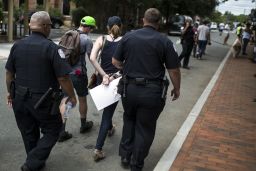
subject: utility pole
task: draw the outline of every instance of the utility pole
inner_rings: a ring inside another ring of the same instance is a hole
[[[12,42],[13,40],[13,15],[14,3],[13,1],[15,0],[9,0],[8,7],[8,42]]]
[[[49,12],[49,0],[44,0],[44,5],[45,11]]]
[[[28,35],[29,34],[28,23],[28,17],[29,13],[28,15],[29,2],[28,1],[30,0],[25,0],[24,5],[24,35]]]

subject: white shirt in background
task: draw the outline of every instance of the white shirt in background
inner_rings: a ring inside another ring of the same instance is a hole
[[[208,26],[204,25],[200,25],[198,28],[198,40],[207,40],[207,33],[208,35],[210,31]]]

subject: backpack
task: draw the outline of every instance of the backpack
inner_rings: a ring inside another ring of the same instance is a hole
[[[62,36],[59,42],[59,45],[62,49],[68,62],[71,66],[73,66],[78,63],[78,62],[80,59],[80,32],[77,30],[69,30]]]

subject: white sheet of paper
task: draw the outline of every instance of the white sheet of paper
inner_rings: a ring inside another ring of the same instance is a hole
[[[102,84],[90,90],[89,91],[90,94],[96,106],[97,110],[101,110],[110,105],[120,100],[121,96],[121,95],[117,93],[117,86],[121,77],[118,78],[110,82],[111,83],[107,86],[106,86]]]

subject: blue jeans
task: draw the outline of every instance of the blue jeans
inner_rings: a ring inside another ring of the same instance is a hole
[[[243,44],[242,53],[245,54],[246,54],[246,49],[248,44],[250,40],[245,38],[243,40]]]
[[[201,58],[203,54],[204,50],[205,51],[207,44],[207,40],[199,40],[198,43],[198,50],[199,58]]]
[[[108,131],[112,129],[112,118],[115,110],[118,103],[119,102],[116,102],[109,106],[105,108],[104,108],[103,112],[102,117],[100,128],[95,148],[99,150],[102,150],[102,148],[104,144]]]

